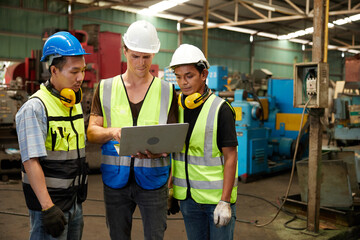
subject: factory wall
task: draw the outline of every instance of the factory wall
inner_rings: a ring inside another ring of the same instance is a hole
[[[305,61],[311,61],[311,49],[302,50],[302,45],[284,40],[279,41],[256,36],[251,44],[250,35],[218,29],[209,29],[208,50],[208,59],[211,65],[219,65],[228,67],[229,73],[242,73],[249,74],[252,69],[265,68],[272,72],[274,78],[293,78],[293,64]],[[66,14],[68,6],[66,2],[48,0],[45,11],[43,0],[29,0],[25,1],[15,0],[0,0],[0,60],[23,61],[24,57],[29,57],[32,49],[41,49],[43,44],[41,37],[44,30],[48,28],[68,29],[68,19]],[[153,63],[159,65],[160,70],[169,65],[172,54],[178,45],[178,34],[176,29],[177,21],[145,16],[132,13],[109,9],[100,10],[74,14],[73,29],[81,29],[84,24],[100,24],[100,31],[109,31],[123,34],[131,23],[140,19],[145,19],[156,25],[161,43],[161,50],[155,57]],[[329,51],[328,60],[330,66],[330,78],[334,80],[341,80],[343,76],[343,59],[340,51]],[[202,42],[202,31],[189,31],[183,33],[182,42],[193,44],[201,48]],[[81,9],[85,5],[75,4],[73,10]],[[123,55],[122,61],[126,61]]]

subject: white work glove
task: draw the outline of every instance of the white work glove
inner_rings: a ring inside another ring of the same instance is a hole
[[[225,201],[220,200],[216,207],[214,211],[214,224],[218,227],[226,226],[230,221],[231,217],[231,212],[230,203]]]

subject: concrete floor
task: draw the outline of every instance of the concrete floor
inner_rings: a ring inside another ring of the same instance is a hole
[[[303,231],[299,230],[294,230],[284,227],[284,223],[292,219],[292,217],[282,212],[278,216],[272,223],[264,227],[256,227],[254,224],[244,223],[258,221],[258,224],[263,224],[269,221],[275,216],[277,209],[268,202],[279,205],[279,198],[284,196],[287,188],[290,176],[290,170],[265,177],[253,182],[245,183],[239,182],[238,189],[239,196],[237,202],[237,221],[235,227],[234,239],[249,240],[286,240],[290,239],[297,240],[302,240],[347,239],[360,239],[360,231],[358,227],[345,227],[326,222],[321,221],[320,228],[320,234],[316,237],[307,234]],[[10,175],[10,181],[0,182],[0,240],[9,240],[28,239],[29,223],[28,217],[20,180],[18,174]],[[85,225],[83,235],[83,239],[88,240],[103,240],[110,239],[107,230],[104,216],[103,189],[101,175],[98,171],[94,171],[89,176],[89,189],[88,198],[84,205],[84,213]],[[165,235],[165,240],[180,240],[187,239],[184,225],[181,213],[169,216],[167,224],[168,226]],[[143,239],[142,223],[140,214],[137,208],[134,215],[132,234],[132,239]],[[93,168],[99,165],[98,146],[91,146],[87,148],[88,161]],[[289,196],[300,193],[296,171]],[[306,221],[300,220],[296,220],[288,225],[292,227],[306,227]]]
[[[302,231],[285,228],[282,224],[293,218],[281,212],[275,221],[264,227],[257,227],[251,224],[243,223],[243,221],[253,221],[258,220],[259,225],[265,223],[272,219],[275,214],[277,209],[268,203],[257,198],[240,195],[237,202],[237,218],[234,239],[268,240],[279,239],[309,240],[312,239],[358,239],[356,238],[338,238],[339,234],[352,230],[352,228],[347,228],[322,222],[320,226],[335,227],[337,230],[321,230],[319,237],[313,237],[306,234]],[[21,188],[21,182],[16,178],[7,182],[0,182],[0,239],[9,240],[28,239],[29,223],[27,215],[27,210]],[[104,205],[103,203],[101,175],[97,173],[89,175],[89,190],[88,199],[84,204],[85,226],[84,228],[83,239],[90,240],[104,240],[109,239],[104,216]],[[284,172],[275,176],[271,176],[251,183],[239,183],[239,193],[243,193],[261,197],[275,204],[278,202],[278,198],[284,196],[289,178],[289,172]],[[186,233],[181,213],[175,215],[169,216],[167,224],[168,224],[164,239],[179,240],[186,239]],[[137,209],[134,215],[132,235],[132,239],[143,239],[142,223],[140,219],[140,214]],[[301,220],[297,220],[290,224],[291,227],[306,227],[306,222]],[[295,178],[290,195],[298,193],[297,179]]]

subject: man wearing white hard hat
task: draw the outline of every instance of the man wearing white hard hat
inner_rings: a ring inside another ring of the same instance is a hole
[[[119,144],[121,136],[121,127],[163,124],[176,122],[178,113],[174,86],[151,75],[149,71],[155,54],[159,51],[160,44],[155,27],[147,21],[141,20],[131,24],[123,37],[124,43],[123,51],[127,61],[127,71],[123,74],[101,81],[94,95],[87,134],[89,141],[102,144],[102,161],[101,168],[104,187],[104,197],[106,212],[106,219],[111,239],[131,239],[132,215],[137,205],[139,207],[142,217],[145,239],[163,239],[166,223],[168,189],[167,185],[170,169],[170,158],[167,153],[155,154],[150,152],[138,153],[132,156],[119,156],[113,144]]]
[[[180,201],[180,209],[183,214],[188,240],[208,240],[233,239],[236,213],[235,204],[237,197],[237,140],[235,126],[235,113],[231,106],[224,100],[213,94],[206,84],[208,73],[209,63],[199,48],[188,44],[183,44],[177,48],[173,55],[170,65],[175,74],[177,82],[181,90],[178,100],[179,106],[179,122],[186,122],[190,124],[183,151],[175,154],[172,160],[172,178],[173,196]]]

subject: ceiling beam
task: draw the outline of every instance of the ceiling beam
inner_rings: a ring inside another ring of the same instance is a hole
[[[300,14],[305,14],[303,10],[302,10],[295,4],[290,0],[284,0],[292,7]]]
[[[337,39],[333,37],[332,36],[331,40],[340,44],[344,46],[345,47],[349,47],[352,45],[350,44],[349,44],[340,40]]]
[[[233,23],[234,21],[221,15],[214,12],[209,12],[209,14],[226,22]]]
[[[356,9],[360,7],[360,3],[359,3],[352,8],[352,9]]]
[[[295,20],[313,18],[313,17],[312,13],[308,15],[300,15],[288,16],[271,18],[261,19],[257,19],[240,21],[229,23],[221,23],[208,26],[210,28],[217,28],[223,26],[234,26],[249,25],[262,23],[266,23],[277,22]],[[329,12],[329,16],[352,14],[360,13],[360,9],[354,9],[350,10],[345,10],[335,11]],[[198,30],[202,28],[201,26],[197,26],[193,27],[186,27],[181,29],[180,31],[187,31]]]
[[[208,26],[208,28],[217,28],[223,26],[233,26],[248,25],[261,23],[265,23],[276,22],[292,20],[308,18],[312,18],[312,16],[304,16],[296,15],[294,16],[290,16],[271,18],[263,19],[259,19],[247,20],[230,23],[224,23],[216,24]],[[202,26],[198,26],[194,27],[186,27],[179,30],[181,31],[186,31],[197,30],[202,29]]]
[[[231,2],[227,2],[220,4],[219,4],[213,7],[209,8],[209,12],[214,11],[221,8],[225,7],[234,3],[234,1],[229,1]],[[201,10],[194,13],[186,17],[185,17],[180,21],[178,22],[182,23],[187,19],[191,19],[198,16],[202,16],[203,14],[203,9],[201,9]]]
[[[277,12],[279,12],[288,15],[295,15],[299,14],[295,11],[291,9],[287,8],[272,4],[271,5],[266,2],[255,0],[239,0],[237,1],[247,3],[255,7],[257,7],[253,5],[255,4],[262,5],[268,7],[268,8],[272,8]]]
[[[244,7],[248,9],[260,17],[264,19],[267,19],[267,17],[252,7],[247,4],[248,3],[240,2],[240,4]]]

